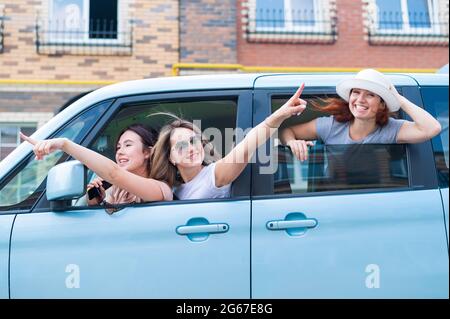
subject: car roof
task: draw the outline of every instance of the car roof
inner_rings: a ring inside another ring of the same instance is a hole
[[[297,74],[270,74],[259,77],[256,81],[254,87],[255,89],[264,88],[272,88],[295,87],[299,86],[303,81],[305,84],[305,88],[310,87],[334,87],[341,81],[345,79],[349,79],[354,77],[355,73],[314,73],[308,74],[301,73]],[[386,74],[389,79],[396,85],[409,86],[417,85],[417,84],[412,77],[402,74]]]
[[[449,74],[435,73],[437,74],[429,73],[411,73],[407,75],[415,79],[420,86],[448,86],[449,84]]]
[[[168,77],[127,81],[105,86],[90,93],[76,101],[65,110],[63,112],[69,113],[78,112],[85,106],[91,105],[108,99],[134,95],[156,93],[188,91],[199,90],[216,90],[260,88],[271,88],[294,87],[298,86],[301,82],[305,82],[306,86],[323,87],[334,87],[340,80],[353,77],[354,73],[323,73],[319,74],[315,73],[311,74],[302,73],[294,74],[269,74],[251,73],[249,74],[217,74],[190,76]],[[426,85],[439,83],[448,85],[448,76],[440,74],[386,74],[395,85]]]
[[[121,82],[103,87],[92,92],[81,98],[68,107],[67,113],[78,112],[85,106],[91,105],[109,99],[142,94],[160,93],[201,90],[216,90],[262,88],[273,88],[294,87],[299,86],[301,82],[305,82],[306,86],[323,87],[334,87],[341,80],[352,77],[355,73],[335,73],[307,74],[303,73],[293,74],[220,74],[189,76],[169,77],[137,80]],[[441,84],[448,85],[448,76],[440,74],[386,74],[395,85],[409,86],[420,85]]]

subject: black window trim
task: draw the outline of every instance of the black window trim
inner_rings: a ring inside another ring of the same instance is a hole
[[[252,171],[255,172],[252,176],[252,199],[286,198],[339,195],[373,193],[397,191],[407,191],[429,189],[436,189],[438,184],[436,173],[434,169],[434,159],[432,155],[431,141],[427,141],[419,144],[410,144],[406,146],[406,152],[408,168],[409,187],[389,188],[376,188],[353,190],[341,190],[322,192],[316,192],[297,194],[273,194],[273,174],[261,175],[257,173],[261,165],[258,156],[255,164],[252,164]],[[271,112],[271,103],[272,97],[283,95],[289,96],[295,93],[296,88],[290,87],[291,88],[273,88],[255,89],[254,94],[254,116],[253,125],[255,126],[262,122]],[[397,86],[398,91],[418,106],[423,107],[422,100],[418,86]],[[316,94],[325,95],[336,95],[335,87],[327,87],[305,87],[303,94],[307,96]],[[266,143],[266,155],[269,150],[269,143]],[[405,113],[401,111],[402,118],[406,118]]]
[[[411,177],[411,188],[416,189],[438,189],[438,179],[435,167],[434,156],[431,139],[430,140],[417,144],[411,144],[407,145],[407,156],[409,168],[409,173]],[[412,102],[422,108],[424,108],[424,106],[419,86],[405,86],[400,89],[402,89],[402,94]],[[402,118],[409,120],[412,120],[405,112],[401,111]]]
[[[420,90],[420,96],[422,101],[425,102],[423,96],[423,90],[426,89],[443,89],[448,91],[448,85],[438,84],[434,84],[436,85],[432,85],[422,86]],[[439,189],[444,189],[448,188],[448,185],[441,185],[438,176],[438,169],[436,164],[436,160],[434,158],[434,161],[433,161],[436,174],[437,181]],[[430,107],[424,106],[425,109],[431,114],[435,117],[436,117],[436,110]],[[433,154],[433,158],[434,156],[434,150],[435,148],[431,140],[431,147]],[[443,132],[439,133],[442,134],[442,133]],[[442,141],[439,142],[442,143]]]
[[[236,127],[247,128],[251,125],[251,112],[248,111],[252,108],[252,92],[248,89],[232,89],[230,90],[223,89],[219,90],[201,90],[195,91],[152,93],[118,97],[93,127],[82,141],[82,145],[86,147],[91,144],[106,126],[112,118],[127,106],[134,106],[140,103],[145,103],[151,101],[176,102],[177,100],[185,102],[189,100],[197,101],[202,100],[208,100],[220,98],[227,99],[231,97],[237,97]],[[233,191],[236,195],[227,199],[211,199],[162,202],[150,202],[138,204],[124,204],[123,208],[128,207],[141,206],[150,207],[164,205],[217,202],[250,200],[251,168],[249,164],[233,184]],[[51,212],[50,203],[43,192],[42,196],[32,210],[24,213],[45,212]],[[100,206],[71,206],[67,210],[74,210],[99,209],[98,212],[105,212]],[[67,160],[73,159],[69,157]]]

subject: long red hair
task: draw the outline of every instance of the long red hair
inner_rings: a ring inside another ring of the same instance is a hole
[[[335,119],[339,122],[344,122],[353,121],[354,117],[349,108],[349,103],[344,100],[340,98],[327,98],[323,99],[319,98],[311,103],[316,110],[327,113],[334,116]],[[377,112],[376,119],[376,124],[382,127],[387,124],[390,114],[388,109],[386,105],[381,109]],[[382,100],[380,101],[384,104],[386,103]]]

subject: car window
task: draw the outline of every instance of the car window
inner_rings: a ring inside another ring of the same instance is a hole
[[[408,187],[409,183],[406,146],[404,145],[368,144],[336,145],[325,145],[318,141],[311,147],[308,160],[303,162],[298,161],[288,147],[282,146],[277,138],[275,142],[276,169],[273,180],[273,188],[274,194],[297,194],[328,191],[365,189],[380,188],[389,188]],[[281,128],[307,122],[316,118],[330,115],[308,107],[300,116],[291,118],[283,123]],[[310,95],[302,96],[310,105],[314,102],[319,105],[324,99],[338,96],[330,94],[328,95]],[[271,100],[273,112],[286,102],[289,96],[278,96],[274,95]],[[398,118],[400,114],[396,113],[391,116]]]
[[[425,107],[439,122],[441,124],[442,130],[440,134],[432,139],[432,142],[437,173],[440,187],[449,187],[449,97],[448,86],[444,87],[425,87],[421,89]]]
[[[406,151],[406,146],[401,144],[392,145],[388,144],[360,144],[338,145],[325,145],[317,142],[310,149],[309,158],[305,161],[301,162],[294,157],[289,147],[278,146],[278,160],[277,169],[274,175],[274,194],[296,194],[331,191],[382,188],[396,188],[409,187]]]
[[[23,166],[11,177],[1,186],[0,193],[0,210],[23,210],[30,209],[34,203],[40,196],[44,190],[43,182],[46,177],[48,172],[53,166],[67,158],[62,151],[58,151],[46,156],[43,160],[37,161],[32,154]],[[79,143],[93,126],[100,116],[111,103],[111,101],[106,101],[86,111],[73,120],[61,130],[52,137],[65,137]]]
[[[210,138],[216,149],[222,156],[231,150],[233,146],[233,139],[224,137],[236,127],[237,107],[237,96],[224,99],[220,98],[203,99],[199,100],[190,99],[185,101],[156,101],[140,102],[136,104],[124,105],[121,109],[108,123],[101,131],[99,135],[93,142],[90,148],[99,153],[115,161],[116,142],[119,134],[122,130],[132,124],[139,123],[158,132],[166,124],[174,120],[172,118],[162,114],[154,115],[157,113],[171,113],[181,118],[201,124],[201,129],[208,139]],[[88,181],[92,180],[96,176],[90,169],[88,172]],[[80,201],[75,205],[78,206],[84,201]],[[212,139],[209,133],[214,134]]]

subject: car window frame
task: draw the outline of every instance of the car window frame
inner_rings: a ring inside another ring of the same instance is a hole
[[[423,97],[423,91],[429,89],[440,89],[447,90],[447,92],[449,88],[448,85],[442,84],[436,84],[432,85],[422,86],[420,89],[420,94],[425,106],[425,110],[430,113],[433,117],[436,117],[436,110],[430,106],[427,106]],[[442,189],[448,188],[448,185],[441,184],[438,176],[439,172],[437,166],[436,160],[434,157],[434,160],[435,170],[438,181],[439,188]],[[440,135],[442,132],[432,139],[437,138],[443,147],[442,142]],[[432,141],[431,145],[433,153],[433,158],[434,156],[434,151],[435,147]]]
[[[252,164],[252,171],[255,172],[252,176],[252,199],[265,199],[286,198],[337,195],[362,194],[367,193],[379,193],[431,189],[437,188],[437,177],[434,167],[434,161],[430,140],[419,144],[410,144],[406,145],[406,153],[409,187],[383,188],[374,188],[351,190],[340,190],[294,194],[273,194],[274,179],[273,174],[262,175],[257,173],[262,165],[258,157],[256,163]],[[253,124],[254,126],[262,122],[271,112],[271,102],[273,97],[283,95],[290,96],[294,94],[297,88],[291,87],[254,89],[254,103]],[[423,103],[418,86],[396,86],[397,90],[415,104],[423,108]],[[335,87],[326,86],[306,87],[303,92],[303,96],[318,95],[336,95]],[[400,117],[403,119],[409,119],[404,112],[400,110]],[[267,155],[269,148],[269,143],[265,144]]]
[[[84,141],[92,130],[92,128],[96,126],[98,122],[102,120],[104,116],[114,103],[114,98],[108,98],[98,101],[87,107],[82,109],[69,119],[57,129],[48,135],[47,139],[56,137],[63,130],[73,123],[75,119],[89,112],[93,109],[104,103],[108,103],[110,105],[104,106],[105,110],[95,122],[93,126],[80,138],[80,144]],[[41,184],[35,190],[43,189],[41,194],[36,199],[31,208],[27,209],[22,209],[0,210],[0,215],[16,214],[31,213],[38,207],[46,193],[46,185],[47,177],[45,177]],[[31,151],[26,155],[6,174],[1,182],[0,188],[2,187],[18,174],[29,162],[29,159],[35,154]],[[68,161],[73,158],[64,153],[55,165]]]
[[[116,99],[102,117],[90,131],[84,139],[81,145],[86,147],[91,145],[108,124],[110,120],[120,112],[124,106],[152,101],[160,101],[169,102],[193,100],[208,100],[216,98],[225,98],[237,97],[236,127],[247,128],[252,124],[251,112],[248,111],[253,108],[252,101],[252,94],[251,89],[210,89],[208,90],[182,91],[159,92],[117,97]],[[164,205],[168,205],[193,204],[198,203],[249,200],[251,195],[251,167],[248,165],[233,185],[233,193],[237,195],[229,198],[185,200],[162,201],[122,204],[116,206],[120,209],[131,207],[150,207]],[[36,213],[52,211],[50,204],[45,195],[40,197],[39,202],[31,212]],[[66,209],[72,211],[92,209],[104,213],[104,207],[99,205],[93,206],[71,206]],[[68,156],[67,160],[74,159]]]

